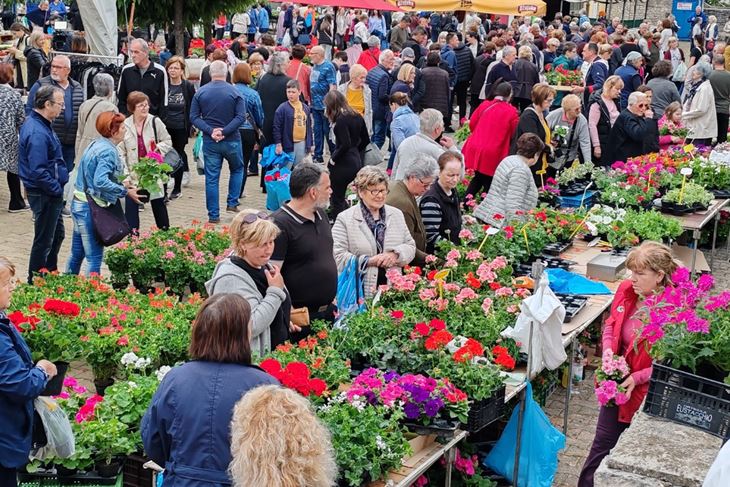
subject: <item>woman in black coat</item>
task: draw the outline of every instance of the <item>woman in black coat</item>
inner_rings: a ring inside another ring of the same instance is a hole
[[[48,61],[45,51],[42,48],[42,43],[44,39],[44,35],[39,32],[35,32],[30,35],[28,42],[28,46],[24,52],[27,62],[27,75],[28,79],[26,85],[26,89],[30,90],[35,83],[41,76],[41,71],[43,67]]]
[[[173,56],[166,63],[165,67],[168,74],[169,84],[167,109],[163,121],[172,139],[172,146],[182,158],[183,163],[179,170],[173,174],[174,184],[170,199],[180,198],[184,172],[190,172],[185,147],[189,139],[191,131],[191,124],[189,116],[192,99],[195,93],[195,89],[192,83],[185,79],[186,68],[184,59],[180,56]]]
[[[347,208],[345,195],[347,187],[354,179],[358,171],[362,168],[364,152],[370,142],[367,127],[363,118],[349,106],[345,97],[341,92],[335,90],[328,92],[324,99],[326,115],[333,127],[333,131],[335,138],[335,150],[333,151],[329,167],[332,190],[331,202],[332,204],[331,217],[334,221],[338,214]]]
[[[528,46],[521,46],[519,50],[519,58],[514,62],[513,70],[516,80],[513,84],[514,90],[513,103],[521,113],[531,104],[531,94],[533,86],[540,82],[538,69],[532,62],[532,49]]]
[[[556,95],[556,91],[548,85],[543,83],[539,83],[534,85],[531,93],[532,105],[526,108],[521,114],[515,135],[512,140],[511,154],[517,154],[516,142],[523,133],[535,133],[545,144],[545,151],[539,161],[531,167],[537,187],[541,188],[547,178],[555,176],[557,170],[548,165],[551,159],[552,148],[550,130],[544,115],[552,104]],[[539,171],[545,170],[541,178]]]

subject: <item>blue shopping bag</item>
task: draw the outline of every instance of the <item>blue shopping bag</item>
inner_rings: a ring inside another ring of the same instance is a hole
[[[513,474],[519,410],[519,406],[515,407],[508,423],[501,436],[484,461],[484,465],[506,478],[511,483],[517,487],[551,487],[558,465],[558,452],[565,448],[565,437],[562,432],[553,426],[532,395],[532,387],[529,382],[526,387],[525,406],[521,439],[518,480],[516,485],[513,480]]]
[[[291,155],[283,152],[277,155],[276,152],[276,144],[271,144],[263,148],[260,164],[262,168],[267,169],[277,167],[283,168],[284,167],[293,164],[294,160]]]
[[[348,315],[362,311],[365,309],[363,280],[358,258],[356,257],[350,257],[338,277],[338,281],[336,298],[339,314],[335,323],[335,327],[341,327],[343,319]]]
[[[274,167],[265,173],[264,178],[264,182],[266,190],[266,208],[270,211],[278,210],[282,205],[291,199],[289,186],[291,174],[291,170],[285,167],[284,168]]]

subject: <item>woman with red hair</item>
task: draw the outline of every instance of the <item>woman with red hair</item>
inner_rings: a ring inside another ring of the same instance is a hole
[[[138,204],[139,201],[135,187],[126,186],[119,182],[124,177],[123,164],[117,152],[117,146],[125,136],[124,115],[112,112],[103,112],[97,117],[96,128],[101,136],[95,140],[88,146],[79,160],[71,210],[73,225],[72,248],[66,272],[70,274],[79,274],[83,260],[87,260],[87,274],[100,273],[104,247],[95,234],[88,198],[92,198],[100,206],[106,207],[120,205],[120,199],[128,196]]]

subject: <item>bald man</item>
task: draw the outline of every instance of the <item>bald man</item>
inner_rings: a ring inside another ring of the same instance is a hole
[[[118,101],[118,107],[121,113],[127,114],[127,95],[134,91],[140,91],[146,94],[150,100],[149,112],[160,117],[164,122],[168,98],[168,92],[169,84],[166,71],[160,64],[152,63],[149,57],[150,48],[144,39],[133,39],[129,44],[129,55],[132,62],[123,67],[119,83],[117,95]]]

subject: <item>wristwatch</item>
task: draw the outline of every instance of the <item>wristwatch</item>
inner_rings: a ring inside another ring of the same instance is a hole
[[[42,367],[40,365],[36,365],[35,369],[36,368],[42,371],[45,376],[46,380],[47,381],[51,379],[51,375]]]

